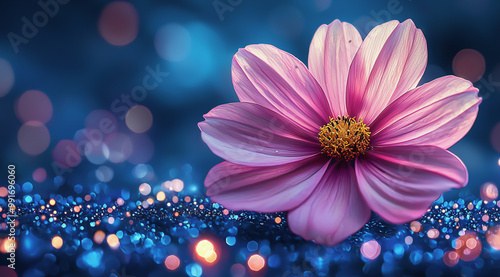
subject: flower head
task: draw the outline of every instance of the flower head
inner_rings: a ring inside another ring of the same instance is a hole
[[[468,178],[467,170],[461,160],[446,149],[462,138],[471,127],[476,117],[481,98],[477,96],[478,91],[469,81],[453,76],[446,76],[417,87],[427,64],[427,51],[425,37],[410,19],[402,23],[391,21],[375,27],[364,40],[352,25],[336,20],[328,25],[323,25],[317,30],[310,47],[308,67],[293,56],[270,45],[251,45],[238,51],[233,58],[232,73],[234,88],[241,102],[221,105],[210,111],[199,125],[203,139],[214,153],[226,160],[213,168],[206,177],[207,195],[227,208],[263,212],[287,211],[290,230],[306,239],[334,246],[364,226],[373,211],[389,222],[399,224],[420,218],[444,191],[465,186]]]

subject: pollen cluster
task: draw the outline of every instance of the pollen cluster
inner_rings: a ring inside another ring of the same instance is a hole
[[[364,155],[370,148],[370,128],[364,124],[362,120],[357,121],[355,117],[340,116],[335,119],[330,117],[330,122],[320,128],[320,132],[318,134],[322,149],[322,153],[339,160],[351,161],[360,155]]]

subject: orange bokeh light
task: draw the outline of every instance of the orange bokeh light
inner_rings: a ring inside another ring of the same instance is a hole
[[[195,250],[198,255],[199,256],[205,260],[206,262],[211,263],[215,262],[217,258],[217,254],[214,247],[213,243],[208,240],[205,240],[207,239],[199,241],[196,245]]]
[[[54,248],[56,249],[60,249],[63,245],[63,241],[61,237],[59,236],[54,236],[52,239],[51,243]]]
[[[247,262],[249,268],[253,271],[259,271],[263,269],[265,265],[265,261],[263,257],[258,254],[253,254],[255,255],[250,256]]]

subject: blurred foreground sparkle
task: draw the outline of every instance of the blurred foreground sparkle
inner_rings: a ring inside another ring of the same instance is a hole
[[[20,215],[18,223],[20,250],[30,252],[39,262],[22,265],[28,268],[42,268],[47,259],[58,262],[69,261],[76,256],[75,265],[82,272],[81,276],[109,276],[103,273],[114,271],[120,272],[120,266],[125,266],[131,261],[126,257],[134,257],[135,261],[145,264],[153,262],[161,267],[165,273],[172,271],[190,276],[276,276],[288,271],[300,276],[328,276],[335,273],[330,269],[341,266],[351,275],[376,274],[377,263],[383,262],[382,275],[391,276],[391,272],[418,265],[433,267],[443,267],[457,275],[463,274],[463,266],[472,266],[476,270],[494,270],[493,263],[485,264],[486,259],[500,260],[500,230],[499,224],[500,208],[498,201],[473,200],[437,201],[421,219],[400,226],[388,225],[374,214],[363,229],[338,245],[329,247],[307,242],[289,231],[286,213],[272,213],[268,214],[243,211],[231,211],[207,198],[186,193],[183,180],[177,179],[163,182],[149,181],[138,186],[135,194],[120,190],[113,200],[102,182],[92,186],[97,190],[84,192],[76,185],[74,189],[78,196],[63,196],[54,194],[45,200],[39,194],[33,194],[33,183],[23,182],[16,200],[16,211]],[[7,230],[7,203],[0,198],[0,229]],[[0,237],[1,252],[6,253],[10,247],[10,241]],[[128,269],[136,276],[144,276],[145,272],[133,267]],[[42,241],[48,241],[50,247],[43,247]],[[359,267],[359,263],[374,266]],[[35,251],[39,245],[45,250]],[[492,196],[491,190],[486,193]]]

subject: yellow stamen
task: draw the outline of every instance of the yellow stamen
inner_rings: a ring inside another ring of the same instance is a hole
[[[320,132],[318,134],[322,149],[322,153],[339,160],[351,161],[360,155],[364,155],[371,147],[369,146],[370,142],[370,128],[364,124],[362,120],[357,121],[356,117],[340,116],[335,119],[330,117],[330,122],[320,128]]]

